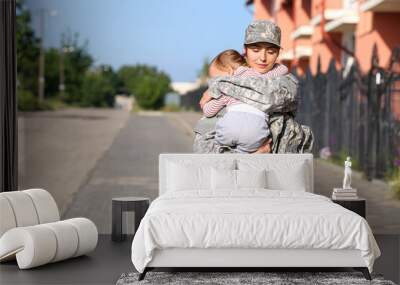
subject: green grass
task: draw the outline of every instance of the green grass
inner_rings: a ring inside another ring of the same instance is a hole
[[[163,106],[161,109],[161,111],[168,112],[177,112],[181,111],[181,107],[175,104],[170,104]]]
[[[72,107],[61,100],[57,98],[53,98],[45,100],[44,104],[46,105],[48,111],[49,110],[57,110],[66,108],[70,107]]]
[[[131,112],[133,113],[137,113],[143,110],[138,104],[134,103],[132,107],[132,108]]]
[[[395,197],[400,200],[400,168],[396,168],[392,173],[387,179],[390,189]]]
[[[355,159],[348,154],[347,152],[342,150],[342,151],[339,152],[339,154],[333,154],[328,160],[328,161],[337,165],[342,166],[344,167],[344,163],[348,156],[350,156],[351,158],[352,165],[352,169],[359,171],[363,171],[362,170],[360,167],[359,161]]]
[[[394,169],[393,169],[386,174],[384,180],[384,181],[388,183],[389,187],[395,198],[400,200],[400,168],[398,167]],[[345,167],[344,166],[344,161],[348,158],[346,157],[350,155],[344,151],[342,151],[338,154],[334,155],[331,155],[333,156],[326,161],[328,161],[339,166]],[[362,170],[358,161],[352,158],[351,160],[352,162],[352,169],[359,171],[363,171]],[[364,177],[365,177],[365,173],[363,172],[362,172]]]

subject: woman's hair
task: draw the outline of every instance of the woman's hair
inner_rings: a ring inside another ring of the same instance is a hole
[[[246,65],[246,60],[238,51],[231,49],[224,51],[220,53],[211,61],[210,65],[215,64],[217,68],[223,70],[228,70],[231,66],[231,68],[236,69],[237,67]]]
[[[244,45],[245,48],[257,47],[261,47],[272,48],[277,49],[278,53],[279,52],[281,48],[278,46],[272,43],[262,42],[257,42],[259,43],[245,44]]]

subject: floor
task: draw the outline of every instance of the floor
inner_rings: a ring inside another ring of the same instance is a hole
[[[147,197],[153,200],[158,196],[158,158],[160,153],[191,152],[192,139],[182,131],[176,123],[161,116],[132,115],[124,127],[115,138],[111,146],[107,151],[98,161],[88,176],[86,181],[75,195],[73,201],[68,209],[63,215],[63,219],[78,217],[86,217],[95,223],[100,234],[110,234],[112,221],[111,200],[115,197],[134,196]]]
[[[97,163],[100,158],[107,152],[114,140],[129,119],[131,113],[112,109],[88,108],[68,108],[55,111],[23,112],[18,112],[18,189],[36,188],[40,187],[50,191],[62,214],[65,211],[82,184],[86,182],[87,176]]]
[[[62,155],[67,155],[65,167],[76,171],[67,175],[62,169],[53,174],[59,184],[59,176],[68,189],[73,189],[75,185],[68,184],[65,179],[80,184],[80,191],[74,194],[75,200],[66,212],[64,218],[83,216],[93,220],[101,233],[97,249],[89,255],[29,270],[19,270],[15,262],[0,264],[0,284],[115,284],[120,275],[125,272],[134,271],[130,258],[130,240],[120,243],[112,243],[109,234],[111,230],[111,198],[118,196],[145,196],[153,199],[157,196],[158,182],[157,163],[159,153],[172,152],[191,152],[192,140],[192,126],[197,122],[199,114],[187,113],[167,114],[174,117],[170,120],[163,116],[154,114],[133,115],[128,118],[109,115],[107,121],[104,114],[93,113],[84,120],[80,118],[85,114],[60,114],[60,118],[42,124],[44,112],[35,124],[31,116],[26,121],[24,127],[36,130],[40,125],[45,130],[62,131],[62,135],[58,136],[51,133],[52,138],[59,137],[59,141],[50,147],[45,147],[46,157],[38,152],[42,144],[35,145],[25,144],[26,153],[38,153],[41,159],[45,157],[51,158],[46,169],[42,161],[39,168],[27,164],[27,169],[35,169],[47,175],[34,175],[34,177],[48,177],[59,163],[51,160]],[[353,181],[361,196],[367,198],[367,219],[372,228],[383,255],[375,263],[375,272],[383,274],[386,278],[400,284],[400,232],[399,219],[400,209],[399,202],[389,198],[384,184],[368,182],[355,173]],[[334,166],[320,160],[315,160],[315,187],[318,193],[329,196],[332,190],[342,180],[342,167]],[[59,196],[65,194],[64,188],[56,187],[33,180],[32,187],[39,185],[51,191],[58,200],[69,200]],[[84,166],[88,169],[95,165],[85,179],[75,179],[78,171],[81,175],[88,171],[72,167],[67,161],[73,161],[75,165],[78,158],[86,163]],[[75,144],[65,143],[66,138],[82,138]],[[105,134],[103,129],[106,122],[114,134]],[[55,150],[55,154],[48,155],[49,149]],[[35,162],[34,158],[27,157],[27,161]],[[68,145],[68,150],[58,147]],[[93,141],[97,142],[96,149],[92,145]],[[105,136],[110,139],[98,141]],[[28,142],[30,137],[25,137],[24,142]],[[65,207],[61,205],[62,213]],[[60,120],[64,122],[60,127]],[[392,235],[386,233],[397,233]]]
[[[112,242],[110,235],[100,235],[98,245],[95,251],[88,255],[28,270],[19,270],[15,262],[8,262],[0,265],[0,284],[4,285],[13,284],[115,284],[121,274],[125,272],[132,272],[134,269],[130,259],[130,252],[131,238],[119,243]],[[385,278],[393,281],[398,284],[400,281],[400,235],[375,235],[376,239],[382,252],[382,256],[375,262],[374,272],[383,274]],[[344,270],[338,268],[338,271]]]
[[[198,114],[194,113],[168,113],[159,115],[131,115],[121,130],[115,137],[110,147],[98,161],[74,196],[69,208],[63,213],[62,218],[66,219],[82,216],[90,219],[95,223],[100,234],[111,234],[111,201],[112,197],[135,196],[149,197],[153,201],[158,195],[158,158],[160,153],[188,153],[192,152],[193,137],[189,131],[197,120]],[[354,187],[358,189],[359,196],[365,198],[367,202],[367,220],[375,234],[400,234],[400,200],[392,199],[386,184],[381,181],[368,181],[362,178],[361,173],[353,172],[352,182]],[[330,197],[333,189],[342,183],[343,175],[343,167],[318,159],[314,159],[314,193]],[[48,176],[50,166],[42,169],[42,175],[56,181],[64,181],[64,176]],[[56,187],[47,189],[53,194],[65,189]],[[78,152],[75,157],[79,163],[84,157]],[[64,175],[73,180],[74,174],[65,171]],[[31,187],[35,187],[42,184],[32,184]],[[52,157],[47,154],[43,157]]]
[[[15,262],[8,262],[0,265],[0,285],[19,284],[115,284],[121,274],[125,272],[129,272],[135,270],[130,260],[130,252],[131,240],[119,243],[111,242],[111,235],[100,235],[98,245],[95,251],[87,256],[83,256],[27,270],[19,270]]]

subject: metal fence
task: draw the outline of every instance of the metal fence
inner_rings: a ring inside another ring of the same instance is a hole
[[[321,149],[329,147],[330,153],[336,157],[352,156],[353,165],[365,172],[368,178],[381,178],[396,167],[400,160],[400,121],[396,120],[392,111],[392,102],[396,102],[393,98],[398,98],[397,104],[400,104],[400,47],[393,49],[390,63],[388,68],[384,69],[378,66],[378,58],[375,46],[371,60],[373,66],[368,73],[363,75],[359,69],[357,63],[353,64],[350,70],[337,70],[334,61],[332,60],[326,73],[321,72],[319,63],[315,76],[308,70],[304,77],[299,77],[299,94],[300,102],[296,120],[312,128],[315,140],[313,150],[315,156],[319,156]],[[199,100],[207,87],[203,86],[183,96],[181,102],[181,106],[196,111],[200,111]]]
[[[400,48],[393,49],[390,63],[388,68],[384,69],[378,66],[378,58],[375,46],[371,60],[372,68],[365,76],[360,71],[356,62],[349,70],[336,70],[334,61],[332,60],[326,73],[321,72],[318,64],[316,75],[312,75],[309,70],[304,77],[300,77],[299,92],[301,98],[297,118],[302,123],[311,126],[315,136],[314,153],[317,156],[322,149],[329,147],[330,153],[337,157],[350,155],[359,169],[363,170],[368,178],[381,178],[398,166],[400,147],[400,121],[396,120],[392,104],[400,104]]]

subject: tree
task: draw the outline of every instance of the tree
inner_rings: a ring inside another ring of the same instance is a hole
[[[209,72],[210,62],[208,58],[205,58],[203,62],[202,68],[201,69],[198,73],[198,77],[199,77],[202,84],[205,84],[209,76]]]
[[[52,98],[57,97],[59,93],[60,73],[60,50],[53,48],[51,48],[45,51],[45,79],[46,77],[45,92],[46,98]]]
[[[31,16],[29,11],[24,5],[23,0],[17,0],[16,5],[16,37],[17,59],[17,94],[18,108],[21,110],[29,110],[36,109],[38,106],[37,98],[38,80],[37,74],[38,70],[39,42],[35,36],[33,30],[30,26],[31,20]]]
[[[92,106],[95,107],[110,107],[114,105],[114,100],[115,90],[111,82],[109,74],[107,75],[107,71],[103,71],[102,69],[99,69],[86,73],[84,79],[82,87],[82,98],[80,104],[81,106],[86,107]]]
[[[61,98],[67,103],[72,103],[79,104],[84,96],[82,88],[86,73],[93,64],[93,59],[91,55],[87,52],[88,45],[88,41],[85,41],[83,45],[79,43],[79,36],[78,32],[73,35],[69,32],[62,35],[61,46],[64,47],[68,47],[72,48],[70,52],[64,54],[64,58],[65,88],[65,98]]]
[[[168,75],[163,72],[158,71],[156,67],[145,65],[136,65],[134,66],[124,66],[118,71],[118,75],[123,85],[123,88],[127,90],[134,95],[135,99],[139,106],[145,109],[160,109],[163,105],[164,97],[170,90],[170,79]]]
[[[101,70],[102,74],[107,80],[111,85],[113,89],[113,93],[115,94],[120,93],[120,92],[122,88],[122,83],[118,75],[113,69],[110,65],[108,65],[102,64],[104,65],[100,65],[99,68]]]
[[[46,80],[45,89],[46,98],[58,98],[66,103],[84,106],[95,106],[100,107],[113,106],[116,90],[121,85],[118,77],[111,67],[105,66],[101,66],[93,71],[89,71],[94,61],[92,57],[88,52],[88,40],[80,44],[78,32],[73,34],[68,30],[62,37],[60,44],[61,48],[50,48],[45,51],[45,76]],[[35,37],[33,29],[31,27],[31,15],[28,9],[24,5],[24,0],[17,0],[16,11],[17,76],[17,89],[19,110],[36,110],[46,108],[50,108],[50,102],[42,102],[40,105],[37,98],[38,82],[39,40]],[[60,75],[60,70],[63,66],[65,92],[61,93],[62,98],[59,93]],[[61,59],[63,63],[61,66]]]

